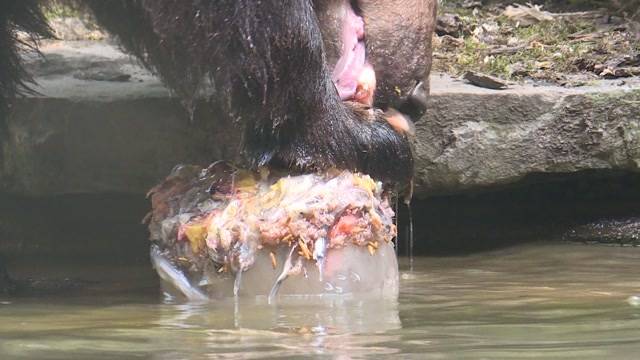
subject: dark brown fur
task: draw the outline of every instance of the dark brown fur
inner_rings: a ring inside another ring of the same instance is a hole
[[[118,36],[124,47],[141,59],[145,65],[156,70],[167,84],[190,106],[208,78],[216,90],[215,97],[224,103],[226,111],[244,126],[244,148],[251,167],[267,165],[302,172],[334,167],[362,171],[382,180],[405,181],[412,176],[413,160],[408,139],[391,128],[378,111],[366,111],[358,106],[340,100],[330,77],[330,67],[316,10],[323,1],[299,0],[190,0],[83,0],[94,12],[99,23]],[[417,63],[422,59],[430,64],[429,47],[431,22],[436,0],[427,0],[423,9],[407,9],[412,15],[402,19],[398,26],[413,41],[423,41],[402,69],[402,59],[393,62],[380,46],[395,24],[391,20],[377,28],[372,24],[370,52],[383,77],[379,105],[395,105],[399,96],[388,90],[401,85],[402,95],[428,72],[428,67]],[[354,3],[360,10],[379,16],[384,12],[383,1],[363,1]],[[402,41],[394,41],[393,47],[412,47]],[[23,80],[25,74],[14,69],[12,73]],[[409,87],[396,80],[410,78]],[[392,71],[402,71],[401,76],[391,77]],[[10,90],[2,96],[11,95]],[[371,24],[378,20],[370,19]]]
[[[23,67],[19,51],[24,50],[36,50],[38,39],[42,37],[52,37],[51,32],[38,5],[38,0],[0,0],[0,141],[6,134],[6,119],[9,102],[17,95],[33,91],[31,87],[32,79]],[[26,35],[26,39],[19,37],[19,31]],[[0,153],[2,148],[0,143]]]

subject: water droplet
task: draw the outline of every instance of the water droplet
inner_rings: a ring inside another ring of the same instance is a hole
[[[236,274],[235,280],[234,283],[234,290],[233,288],[234,297],[238,297],[239,291],[241,286],[242,272],[243,272],[241,268]]]
[[[415,279],[415,275],[410,273],[402,273],[401,278],[403,280],[410,280]]]
[[[634,295],[627,298],[627,303],[632,306],[636,307],[640,306],[640,296],[636,295]]]
[[[333,291],[334,289],[333,285],[331,283],[327,282],[326,282],[324,287],[326,291]]]
[[[409,222],[408,227],[408,239],[409,243],[408,247],[408,251],[410,266],[410,271],[414,271],[414,231],[412,211],[411,204],[407,202],[408,222]]]

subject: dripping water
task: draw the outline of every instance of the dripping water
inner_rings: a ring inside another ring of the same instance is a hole
[[[319,281],[322,282],[323,280],[324,265],[326,256],[327,243],[325,237],[321,237],[315,242],[313,254],[313,258],[316,262],[319,272]]]
[[[410,271],[413,272],[414,268],[414,234],[413,223],[412,208],[410,203],[407,203],[408,221],[408,253],[409,259]]]
[[[413,179],[409,182],[407,191],[404,197],[404,203],[407,208],[408,217],[407,238],[408,243],[407,249],[409,259],[409,263],[410,271],[413,272],[414,268],[414,255],[413,257],[414,249],[414,235],[413,220],[411,202],[413,194]]]
[[[395,219],[396,232],[397,232],[398,227],[399,223],[399,212],[398,214],[399,208],[399,200],[397,195],[395,198]],[[398,234],[396,233],[396,238],[395,236],[394,243],[395,246],[396,258],[399,254],[399,249]]]
[[[239,269],[236,274],[234,282],[233,294],[236,299],[238,297],[241,285],[243,269]]]
[[[181,99],[180,102],[184,110],[186,111],[188,119],[190,124],[194,124],[195,120],[195,116],[197,107],[197,100],[195,96],[195,95],[182,96],[178,95]],[[174,94],[172,91],[172,95]]]

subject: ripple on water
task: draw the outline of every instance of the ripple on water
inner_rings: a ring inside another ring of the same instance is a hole
[[[303,297],[286,299],[271,307],[262,299],[224,301],[208,304],[164,304],[156,294],[148,294],[150,279],[115,290],[77,294],[73,297],[0,299],[0,359],[110,359],[142,358],[165,359],[307,357],[322,358],[352,358],[375,357],[483,359],[539,358],[570,359],[635,358],[640,346],[639,286],[636,269],[640,259],[640,249],[562,245],[538,245],[463,257],[415,259],[413,271],[402,271],[400,301],[362,301],[345,298],[312,299]]]

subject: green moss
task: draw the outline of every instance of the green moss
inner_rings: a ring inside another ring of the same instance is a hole
[[[51,0],[43,3],[43,10],[45,17],[49,20],[66,17],[75,17],[80,18],[84,16],[84,15],[77,6],[74,6],[72,2]]]
[[[514,31],[514,35],[520,38],[532,41],[538,41],[545,44],[550,44],[550,45],[569,40],[569,36],[581,32],[590,32],[595,31],[595,27],[593,23],[585,21],[579,21],[555,20],[542,22],[526,27],[517,27]]]
[[[596,92],[587,95],[593,104],[598,107],[617,107],[624,106],[627,112],[628,110],[629,112],[628,105],[640,105],[640,89],[632,89],[634,90],[626,91],[606,92],[600,93]]]

